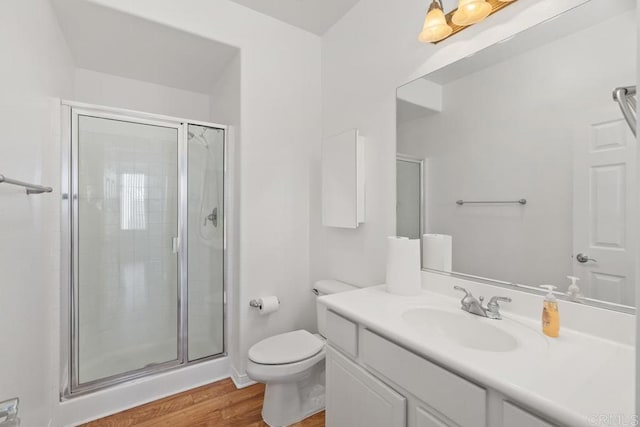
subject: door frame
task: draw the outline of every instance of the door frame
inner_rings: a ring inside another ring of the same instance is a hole
[[[229,268],[228,249],[230,201],[231,175],[228,170],[229,160],[229,126],[214,123],[83,103],[61,100],[61,211],[60,237],[61,241],[60,264],[61,283],[60,316],[60,354],[60,400],[66,400],[147,376],[226,357],[228,353],[228,315],[227,304]],[[77,294],[76,289],[78,281],[77,268],[74,262],[78,254],[78,228],[77,213],[78,175],[77,158],[78,148],[77,121],[79,115],[81,115],[177,129],[178,169],[178,239],[180,248],[178,252],[177,297],[178,310],[177,335],[177,359],[80,384],[78,380],[78,326],[75,309]],[[222,230],[223,242],[222,249],[223,263],[222,281],[223,289],[223,349],[221,353],[191,361],[188,360],[188,237],[187,228],[188,128],[190,124],[223,130],[223,226]]]

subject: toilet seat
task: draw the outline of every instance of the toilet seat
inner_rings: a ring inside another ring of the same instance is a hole
[[[320,363],[324,364],[325,355],[326,355],[324,347],[319,353],[307,359],[292,363],[276,365],[270,365],[258,364],[248,359],[246,370],[249,377],[255,381],[264,382],[295,382],[300,379],[299,375],[304,375],[309,369]]]
[[[257,364],[264,365],[283,365],[290,364],[306,360],[316,355],[322,351],[324,347],[324,341],[305,330],[298,330],[273,336],[265,339],[257,343],[250,348],[248,354],[249,360]]]

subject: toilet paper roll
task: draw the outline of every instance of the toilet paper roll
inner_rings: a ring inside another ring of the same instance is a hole
[[[423,245],[423,253],[422,251],[423,261],[422,266],[425,268],[441,271],[450,272],[452,271],[452,236],[443,234],[424,234],[422,239]]]
[[[420,294],[421,290],[420,242],[418,239],[410,239],[398,237],[388,237],[388,244],[386,280],[388,293],[408,296]]]
[[[260,303],[259,310],[260,314],[263,315],[269,314],[278,311],[280,303],[278,297],[274,296],[261,297],[263,298],[258,299],[259,305]]]

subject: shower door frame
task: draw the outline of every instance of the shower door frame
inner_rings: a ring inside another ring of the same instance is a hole
[[[61,265],[61,364],[60,368],[61,400],[65,400],[152,375],[225,357],[227,353],[228,322],[227,303],[228,253],[227,234],[230,187],[228,168],[229,139],[230,127],[219,124],[137,111],[62,100],[61,105],[61,188]],[[178,207],[177,231],[178,236],[177,313],[177,359],[148,366],[80,384],[79,379],[79,337],[78,320],[76,315],[78,278],[78,119],[79,115],[177,129]],[[223,205],[222,254],[223,258],[222,281],[223,291],[222,312],[222,352],[190,361],[188,355],[188,206],[188,138],[189,124],[223,130]]]

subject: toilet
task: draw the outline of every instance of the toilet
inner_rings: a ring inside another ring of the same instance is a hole
[[[291,425],[324,409],[325,405],[325,340],[323,336],[325,331],[326,306],[316,303],[319,334],[313,334],[305,330],[298,330],[269,337],[255,344],[249,349],[248,356],[247,374],[252,380],[266,384],[262,413],[263,420],[271,427],[279,427]],[[334,280],[321,280],[314,284],[313,292],[319,296],[357,289],[356,287]]]

